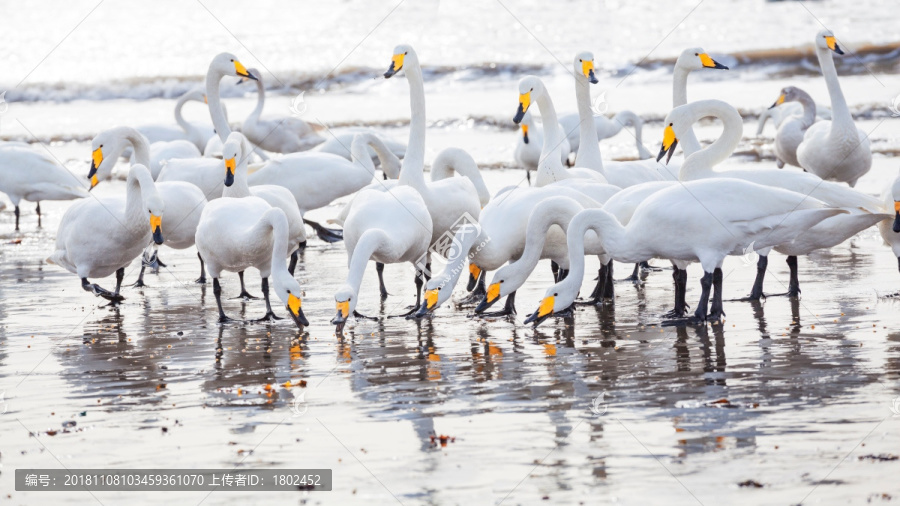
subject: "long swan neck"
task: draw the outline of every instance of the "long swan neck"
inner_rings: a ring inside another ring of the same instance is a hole
[[[381,167],[389,179],[396,179],[400,176],[397,168],[401,166],[401,161],[384,143],[378,136],[373,135],[366,144],[374,150],[379,160]],[[361,159],[363,156],[368,159],[371,166],[371,172],[374,173],[375,168],[371,161],[368,150],[361,149],[357,155]],[[351,148],[351,157],[354,156]]]
[[[372,146],[378,153],[378,149],[374,147],[375,142],[381,142],[373,135],[364,134],[354,137],[351,146],[351,161],[364,169],[365,171],[374,176],[376,170],[367,147]]]
[[[556,112],[548,93],[545,91],[537,96],[535,101],[540,111],[543,124],[543,131],[544,137],[536,182],[536,186],[543,186],[571,177],[568,172],[563,166],[561,160],[561,147],[563,139]]]
[[[527,225],[525,246],[522,256],[510,266],[516,265],[530,273],[540,259],[548,231],[554,225],[560,226],[566,232],[571,218],[583,209],[581,206],[567,197],[561,198],[552,198],[544,201],[535,208],[530,217]]]
[[[601,153],[599,148],[598,137],[590,102],[590,83],[576,68],[575,87],[579,119],[579,146],[575,162],[576,166],[594,169],[603,172],[603,166]],[[545,118],[545,133],[547,129]],[[548,137],[545,135],[545,144]]]
[[[710,145],[694,153],[687,156],[682,165],[679,177],[682,181],[711,176],[715,172],[714,167],[728,158],[734,151],[740,142],[743,131],[743,123],[740,114],[729,106],[719,103],[707,103],[699,102],[697,107],[692,108],[692,124],[707,116],[713,116],[723,121],[723,131],[720,137]]]
[[[150,167],[150,162],[149,145],[146,138],[135,129],[128,127],[122,127],[121,130],[123,138],[132,146],[134,154],[134,159],[135,163],[143,165],[146,167]],[[114,156],[118,157],[118,153]]]
[[[383,245],[389,243],[387,236],[382,230],[375,229],[371,229],[364,232],[357,242],[352,255],[349,261],[349,271],[347,279],[347,283],[352,289],[355,294],[358,294],[366,267],[369,261],[376,250]]]
[[[270,227],[273,235],[273,248],[271,256],[271,272],[288,273],[287,269],[286,260],[288,249],[288,242],[289,230],[287,218],[282,210],[277,208],[273,208],[265,212],[261,221]]]
[[[588,228],[591,228],[590,220],[585,217],[578,219],[579,215],[569,221],[567,233],[567,246],[569,262],[569,272],[566,278],[557,284],[558,291],[567,291],[571,293],[577,293],[584,277],[585,260],[584,259],[584,237]]]
[[[802,126],[805,129],[810,127],[815,122],[816,116],[816,104],[812,97],[807,93],[801,90],[798,95],[797,101],[803,106],[803,114],[801,118]]]
[[[431,170],[431,175],[432,181],[435,181],[448,178],[453,176],[454,172],[469,179],[476,188],[482,208],[490,201],[490,193],[479,170],[477,164],[470,154],[461,149],[451,147],[443,150],[434,159]]]
[[[832,125],[853,126],[853,121],[845,98],[842,92],[833,58],[833,55],[829,49],[817,47],[816,51],[822,73],[825,79],[830,98],[832,110]]]
[[[687,104],[687,83],[688,77],[691,71],[676,65],[673,72],[673,109],[680,106]],[[683,151],[686,157],[700,150],[701,146],[692,127],[691,130],[679,140]]]
[[[210,67],[206,77],[206,89],[208,106],[213,124],[217,134],[224,143],[231,131],[231,130],[222,108],[219,89],[221,80],[224,76],[212,67]]]
[[[257,102],[255,107],[248,117],[248,119],[252,119],[254,121],[258,121],[260,117],[264,107],[265,95],[265,87],[263,83],[261,78],[256,81],[256,86],[258,94],[257,98]]]
[[[182,112],[184,106],[188,100],[188,95],[184,93],[178,100],[176,104],[174,113],[176,122],[185,132],[189,137],[193,137],[197,129],[190,123],[184,119]]]
[[[133,166],[129,171],[126,183],[126,219],[129,227],[144,226],[145,215],[143,201],[154,195],[158,196],[153,179],[149,171],[144,166]]]
[[[577,214],[569,223],[567,237],[570,265],[570,276],[574,265],[577,267],[578,260],[574,256],[581,256],[581,276],[575,276],[579,284],[583,276],[584,236],[588,230],[593,230],[597,235],[603,248],[610,257],[614,258],[625,255],[629,249],[627,231],[612,214],[602,209],[587,209]]]
[[[404,67],[409,85],[411,116],[408,146],[402,164],[400,179],[400,184],[407,184],[418,188],[425,184],[424,175],[426,120],[424,84],[421,68],[417,62],[411,62]]]

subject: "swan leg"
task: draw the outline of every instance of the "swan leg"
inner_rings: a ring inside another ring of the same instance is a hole
[[[410,310],[394,317],[414,317],[415,312],[418,310],[421,304],[421,296],[422,288],[424,284],[423,278],[425,277],[425,273],[421,270],[417,270],[415,278],[416,292],[416,302],[414,306],[412,306]],[[430,264],[426,264],[426,269],[430,269]]]
[[[195,279],[195,283],[201,284],[205,284],[206,282],[205,269],[204,261],[202,257],[198,251],[197,255],[200,262],[200,276],[196,281]]]
[[[713,300],[711,306],[711,310],[708,318],[714,322],[720,322],[725,315],[723,303],[723,292],[722,288],[723,278],[723,274],[721,268],[716,268],[713,273]]]
[[[530,169],[527,167],[525,168],[526,172],[526,179],[529,186],[531,185]]]
[[[636,263],[633,270],[631,275],[618,281],[624,282],[629,281],[636,285],[641,285],[640,273],[641,263]]]
[[[105,289],[96,284],[92,284],[85,278],[81,278],[82,288],[86,291],[93,293],[95,296],[99,296],[110,301],[114,304],[124,300],[124,296],[118,295],[118,289],[115,293]]]
[[[606,283],[601,294],[602,298],[614,300],[615,298],[613,271],[613,262],[614,261],[610,260],[607,265],[606,279]]]
[[[18,205],[14,205],[15,225],[15,231],[19,231],[20,229],[19,227],[20,209]]]
[[[223,323],[233,321],[232,319],[226,316],[223,310],[221,299],[221,287],[218,278],[213,278],[213,290],[215,297],[217,305],[219,316],[218,322]]]
[[[263,277],[261,287],[265,301],[266,307],[266,314],[261,318],[256,321],[270,321],[284,319],[276,316],[273,311],[270,303],[269,294],[269,289],[268,278]]]
[[[38,201],[36,205],[36,211],[38,219],[38,228],[41,228],[41,215],[40,202]]]
[[[666,318],[683,318],[689,308],[686,302],[686,293],[687,271],[679,269],[673,266],[673,276],[675,299],[675,305],[673,309],[663,315]]]
[[[649,261],[644,261],[639,263],[640,269],[644,272],[660,272],[664,270],[662,268],[656,267],[650,264]]]
[[[496,317],[515,316],[517,313],[515,307],[515,298],[516,292],[514,291],[507,295],[503,310],[492,312],[485,312],[474,316],[487,318]]]
[[[563,280],[568,276],[569,270],[560,268],[557,274],[557,278],[556,281],[557,283]]]
[[[559,264],[558,264],[554,261],[551,260],[551,270],[553,277],[555,283],[558,278],[560,269]]]
[[[142,261],[141,269],[138,278],[135,283],[132,284],[131,287],[138,288],[146,287],[147,285],[144,283],[143,279],[146,267],[146,264]]]
[[[788,293],[789,296],[794,298],[799,297],[800,293],[801,293],[798,275],[798,260],[797,256],[788,256],[786,261],[790,269],[790,279]]]
[[[378,276],[379,282],[379,287],[381,300],[385,300],[389,295],[384,284],[383,273],[385,265],[380,262],[376,262],[376,271]]]
[[[763,284],[767,268],[768,260],[767,256],[760,255],[757,264],[757,272],[755,280],[749,296],[737,299],[733,301],[758,301],[767,296],[763,292]]]
[[[295,271],[299,256],[299,250],[292,252],[290,262],[288,267],[288,271],[293,278]]]
[[[310,220],[304,219],[304,223],[311,226],[314,230],[319,238],[330,243],[337,242],[343,240],[343,231],[340,229],[333,229],[325,227],[316,222]]]
[[[244,272],[240,271],[238,274],[240,281],[241,287],[241,291],[238,297],[232,298],[231,300],[237,299],[241,299],[248,300],[258,299],[258,297],[253,296],[246,291],[244,280]]]
[[[608,279],[607,272],[607,266],[602,264],[598,271],[598,275],[596,279],[597,283],[591,293],[588,300],[582,300],[574,302],[577,305],[594,305],[599,303],[601,299],[601,296],[605,290],[605,285]]]
[[[456,302],[456,306],[459,307],[480,303],[486,296],[486,288],[485,283],[486,273],[482,272],[476,280],[470,273],[467,288],[470,293],[462,299]]]
[[[706,322],[709,305],[709,301],[710,291],[712,287],[714,274],[706,271],[701,281],[702,292],[698,304],[693,316],[686,318],[678,318],[662,321],[663,326],[690,325],[696,325]]]

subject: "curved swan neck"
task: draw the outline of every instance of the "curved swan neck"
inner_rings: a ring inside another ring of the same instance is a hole
[[[575,76],[575,88],[579,119],[579,147],[576,155],[575,166],[588,168],[603,172],[603,165],[593,113],[590,102],[590,83],[576,67]],[[545,119],[545,145],[547,138],[546,134],[547,128]]]
[[[691,70],[678,66],[677,63],[673,72],[673,108],[687,104],[687,81]],[[699,141],[692,129],[679,140],[681,144],[683,152],[687,156],[700,150],[701,148]]]
[[[128,174],[126,184],[126,222],[129,227],[144,227],[144,222],[147,217],[145,211],[144,201],[157,194],[154,182],[148,169],[142,166],[136,165],[131,167]],[[149,226],[144,228],[149,231]]]
[[[611,258],[627,257],[630,249],[627,231],[612,214],[602,209],[587,209],[577,214],[569,223],[567,237],[567,242],[570,264],[570,277],[576,268],[580,269],[580,275],[574,277],[579,284],[583,278],[584,236],[588,230],[592,230],[596,233],[602,247]]]
[[[809,94],[802,90],[797,90],[798,96],[797,101],[803,106],[803,114],[801,118],[801,124],[803,129],[807,129],[815,122],[816,116],[816,105],[814,100]]]
[[[360,166],[371,175],[374,176],[376,169],[370,155],[368,149],[371,145],[378,154],[380,147],[375,147],[376,142],[383,148],[383,144],[374,135],[366,134],[358,134],[353,138],[350,149],[352,162]]]
[[[148,167],[150,166],[149,144],[146,138],[135,129],[128,127],[119,127],[116,132],[132,147],[134,154],[134,162]],[[118,153],[113,153],[114,158],[118,158],[126,146],[122,145],[123,149]]]
[[[368,140],[366,145],[374,150],[379,159],[381,167],[389,179],[395,179],[399,178],[399,172],[397,168],[401,166],[401,161],[384,143],[378,136],[372,135]],[[374,175],[375,168],[367,149],[361,149],[355,156],[351,145],[351,157],[357,156],[360,159],[367,158],[371,167],[371,171]]]
[[[475,160],[466,152],[458,148],[446,148],[437,155],[434,160],[431,169],[431,175],[432,181],[435,181],[452,177],[454,172],[469,179],[476,188],[482,207],[486,205],[490,200],[490,193],[486,185]]]
[[[199,133],[194,125],[185,120],[182,114],[182,110],[189,98],[190,93],[186,93],[179,97],[175,107],[175,112],[174,112],[176,123],[182,128],[189,139],[193,139],[200,134]]]
[[[544,137],[540,161],[538,165],[537,176],[535,182],[537,186],[543,186],[571,177],[561,163],[561,148],[563,139],[556,112],[549,94],[545,91],[535,97],[535,101],[540,111],[542,120]]]
[[[526,240],[523,252],[519,259],[511,263],[507,267],[517,277],[515,285],[520,285],[533,270],[541,258],[547,234],[551,227],[555,225],[561,227],[563,231],[567,232],[570,221],[575,215],[583,209],[578,203],[567,197],[550,198],[542,202],[533,210],[528,222],[526,230]]]
[[[251,120],[255,122],[259,120],[264,107],[265,95],[265,88],[260,75],[255,82],[258,94],[257,98],[257,102],[255,107],[246,120]],[[256,75],[259,76],[258,72]]]
[[[854,135],[855,133],[855,127],[846,101],[841,89],[831,50],[817,47],[816,51],[821,70],[825,79],[830,98],[832,110],[832,131],[834,131],[834,127],[838,125],[845,127],[854,127]]]
[[[369,261],[376,250],[383,246],[391,243],[386,233],[380,229],[369,229],[364,232],[359,239],[356,244],[349,262],[349,271],[347,279],[347,284],[351,287],[354,294],[358,294],[359,290],[366,267]]]
[[[224,143],[231,132],[230,127],[223,111],[219,92],[220,82],[224,75],[211,66],[208,71],[206,78],[206,89],[208,106],[213,124],[217,134]]]
[[[714,167],[728,158],[739,144],[743,131],[743,123],[740,114],[732,107],[718,101],[700,101],[689,105],[691,125],[705,117],[710,116],[720,119],[723,123],[723,131],[720,137],[710,145],[686,157],[681,167],[679,177],[682,181],[714,176],[715,172]]]
[[[400,184],[407,184],[419,188],[425,184],[424,175],[426,123],[424,84],[421,68],[417,62],[411,61],[404,66],[409,85],[411,116],[408,145],[402,164],[400,179]]]
[[[288,243],[289,229],[287,219],[283,211],[276,208],[272,208],[265,212],[258,224],[270,228],[273,235],[273,247],[271,257],[271,269],[273,273],[287,273],[286,259],[288,250]]]

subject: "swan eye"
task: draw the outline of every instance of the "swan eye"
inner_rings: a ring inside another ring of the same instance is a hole
[[[408,52],[404,52],[404,55],[408,55]]]
[[[234,62],[234,59],[229,60],[232,62]]]
[[[502,280],[501,278],[500,283],[502,283],[506,280]]]
[[[699,53],[695,53],[695,56],[699,56]]]
[[[583,60],[581,59],[579,59],[579,62],[583,62]]]
[[[669,125],[670,127],[673,126],[673,123],[670,123]]]
[[[554,297],[558,296],[558,293],[554,293]]]

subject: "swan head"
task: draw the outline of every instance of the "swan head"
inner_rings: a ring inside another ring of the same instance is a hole
[[[525,324],[532,323],[535,328],[545,320],[550,317],[569,308],[576,297],[560,296],[561,291],[559,282],[548,289],[538,308],[524,321]]]
[[[769,109],[774,108],[787,102],[798,101],[800,98],[802,90],[793,86],[789,86],[782,89],[780,94],[778,98]]]
[[[347,319],[355,312],[357,301],[357,294],[350,285],[344,285],[335,293],[336,315],[330,322],[336,326],[336,335],[341,335]]]
[[[407,44],[402,44],[395,47],[389,68],[384,74],[384,78],[390,78],[400,71],[405,65],[419,66],[417,55],[412,47]]]
[[[823,29],[816,34],[815,44],[818,49],[826,50],[830,50],[840,55],[844,55],[844,51],[840,48],[832,31],[831,30]]]
[[[158,245],[162,245],[164,241],[161,229],[162,218],[165,208],[165,204],[153,185],[149,170],[144,165],[138,164],[134,164],[130,170],[129,179],[132,179],[134,173],[139,173],[138,177],[142,184],[141,190],[142,196],[142,201],[149,218],[150,228],[153,242]],[[144,182],[149,183],[149,188],[143,185]]]
[[[680,54],[675,63],[675,67],[690,71],[697,70],[704,68],[721,69],[728,69],[728,67],[714,60],[700,47],[686,49]]]
[[[596,84],[599,82],[595,76],[594,67],[594,58],[593,53],[586,51],[576,55],[574,62],[574,68],[576,76],[581,75],[585,78],[592,84]]]
[[[196,87],[183,94],[182,97],[185,101],[192,101],[208,103],[206,95],[205,90],[199,87]]]
[[[513,262],[503,266],[497,270],[487,288],[485,296],[475,310],[476,315],[482,313],[502,298],[517,290],[526,280],[529,273],[520,268],[516,268],[517,262]]]
[[[118,158],[127,146],[128,141],[125,138],[120,128],[114,128],[100,133],[92,139],[92,156],[91,165],[87,177],[91,181],[90,188],[93,189],[102,180],[106,179],[111,173],[116,163]]]
[[[226,187],[231,187],[234,182],[236,168],[239,163],[244,163],[242,156],[243,135],[238,132],[233,132],[228,137],[222,148],[222,153],[226,171],[224,183]]]
[[[531,112],[526,112],[520,124],[521,129],[523,137],[523,142],[528,145],[530,141],[528,136],[529,128],[533,128],[533,118]]]
[[[661,149],[657,157],[657,161],[661,160],[667,153],[666,163],[669,162],[673,154],[678,143],[679,138],[685,136],[692,126],[696,119],[692,110],[692,103],[674,108],[666,117]]]
[[[544,95],[546,91],[542,81],[536,76],[526,76],[520,80],[518,85],[519,93],[519,104],[516,114],[513,119],[514,123],[519,124],[521,123],[531,104],[535,100],[539,97]]]
[[[257,80],[256,76],[248,71],[235,55],[228,53],[221,53],[214,58],[210,64],[210,71],[213,71],[222,76],[236,75],[235,76]]]
[[[258,83],[262,83],[261,73],[258,69],[254,68],[248,68],[247,72],[250,76],[241,76],[236,84],[242,84],[249,81],[254,80],[258,82]]]
[[[271,275],[273,279],[276,294],[284,304],[292,319],[301,330],[310,325],[302,310],[302,303],[301,299],[302,291],[298,282],[286,270],[282,271],[273,270]]]

